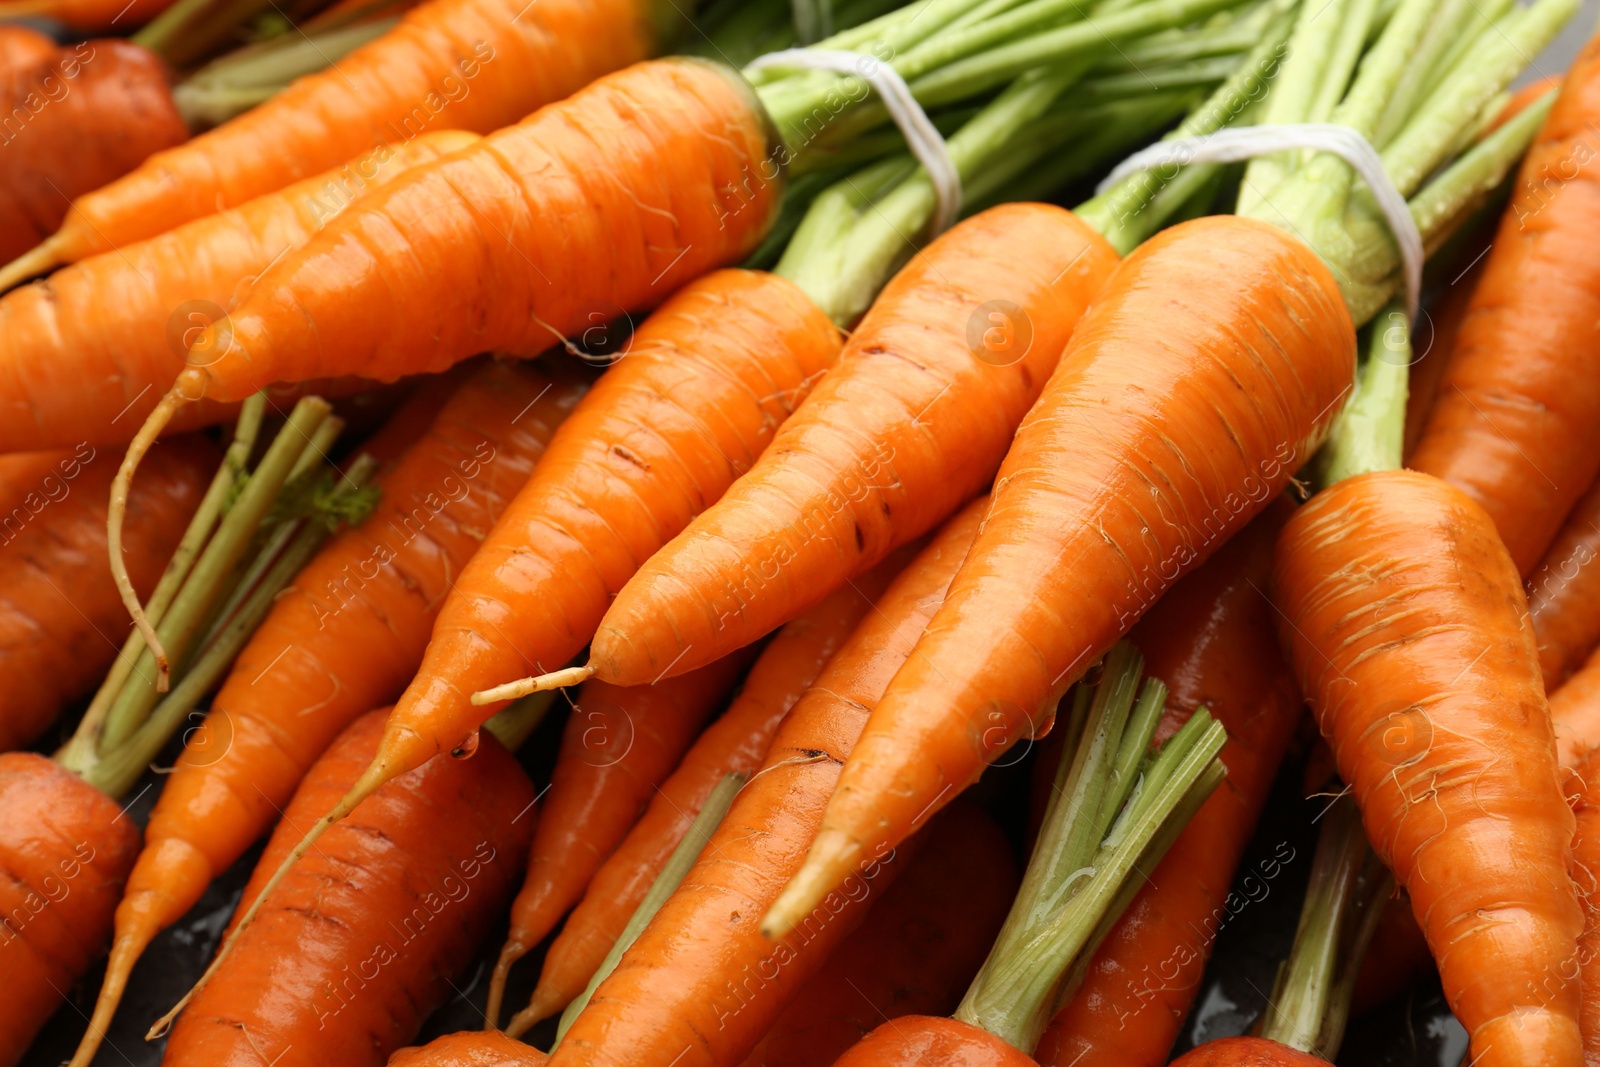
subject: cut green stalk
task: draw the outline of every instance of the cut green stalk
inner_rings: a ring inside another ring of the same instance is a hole
[[[1392,886],[1392,879],[1375,858],[1362,830],[1358,809],[1349,798],[1341,798],[1326,815],[1319,838],[1306,897],[1290,958],[1280,973],[1259,1036],[1332,1062],[1342,1041],[1354,980]]]
[[[954,1018],[989,1031],[1026,1053],[1033,1051],[1055,1005],[1080,975],[1090,956],[1142,883],[1133,872],[1158,862],[1188,820],[1226,775],[1218,758],[1226,733],[1202,708],[1152,757],[1148,749],[1164,707],[1165,687],[1151,679],[1134,702],[1143,661],[1125,641],[1109,652],[1077,743],[1064,754],[1054,795],[1018,897],[986,962],[969,989]]]
[[[623,955],[681,883],[720,824],[747,778],[744,774],[730,773],[723,778],[708,796],[702,808],[582,993],[568,1005],[559,1020],[555,1041],[550,1050],[552,1054],[601,983],[610,975]]]
[[[528,695],[513,702],[485,723],[483,729],[494,736],[508,751],[515,752],[521,747],[544,720],[557,694],[553,690]]]
[[[128,791],[203,696],[220,681],[282,591],[319,550],[332,531],[326,523],[302,520],[283,524],[296,533],[280,552],[272,540],[267,550],[274,553],[269,566],[261,568],[261,578],[183,674],[176,685],[129,737],[106,747],[99,759],[89,766],[75,769],[88,781],[113,797]],[[353,464],[339,493],[356,494],[377,470],[377,463],[364,455]]]
[[[174,669],[181,668],[213,606],[226,597],[226,579],[239,564],[259,526],[315,432],[332,409],[319,397],[301,398],[196,562],[181,592],[174,599],[156,631]],[[143,722],[169,684],[165,673],[158,672],[153,654],[147,649],[140,655],[131,678],[109,709],[100,741],[101,750],[120,744]]]
[[[235,497],[245,476],[246,465],[256,442],[265,411],[265,393],[259,392],[244,400],[231,442],[209,486],[144,608],[152,623],[158,626],[229,502]],[[93,760],[97,756],[99,740],[110,705],[127,681],[146,645],[141,634],[136,631],[130,633],[81,719],[78,728],[55,757],[67,767]]]
[[[1352,393],[1336,419],[1325,447],[1318,454],[1318,473],[1321,484],[1328,485],[1354,475],[1371,471],[1399,469],[1402,460],[1404,420],[1412,351],[1406,313],[1398,303],[1393,303],[1367,327],[1368,338],[1365,357],[1360,361]]]

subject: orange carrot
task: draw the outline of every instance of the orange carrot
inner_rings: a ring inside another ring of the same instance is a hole
[[[265,899],[257,920],[170,1034],[163,1062],[174,1067],[221,1067],[267,1062],[286,1067],[302,1064],[376,1067],[414,1036],[428,1012],[454,994],[453,981],[466,965],[513,889],[531,838],[534,788],[515,761],[494,738],[487,738],[472,762],[439,759],[388,784],[355,816],[324,839],[318,851]],[[240,902],[252,902],[299,835],[299,829],[349,788],[376,750],[387,708],[353,722],[306,774]]]
[[[1014,743],[1048,731],[1055,702],[1175,581],[1264,508],[1319,443],[1353,377],[1353,327],[1330,271],[1304,243],[1266,224],[1234,216],[1188,221],[1155,237],[1124,260],[1079,326],[1041,398],[1024,421],[998,475],[991,513],[943,608],[879,704],[845,770],[807,861],[766,920],[769,931],[786,931],[861,862],[903,839]]]
[[[507,1029],[514,1036],[570,1003],[588,984],[717,784],[728,774],[751,775],[761,766],[778,725],[816,678],[905,562],[897,553],[783,628],[763,651],[728,710],[707,728],[650,802],[649,808],[608,860],[595,872],[585,895],[545,954],[539,982],[527,1006]]]
[[[0,458],[0,468],[12,476],[0,493],[7,506],[0,514],[0,691],[6,695],[0,709],[0,752],[34,742],[64,707],[93,690],[119,652],[127,623],[106,558],[106,495],[118,461],[114,454],[85,445],[71,452]],[[163,572],[214,472],[219,456],[207,439],[187,437],[159,445],[136,483],[131,498],[126,560],[140,596],[147,596]]]
[[[283,593],[234,664],[204,723],[192,735],[160,794],[116,920],[112,960],[78,1059],[86,1064],[116,1009],[133,965],[156,934],[182,917],[200,899],[207,886],[273,824],[304,774],[340,730],[377,703],[394,698],[416,670],[440,604],[487,530],[528,477],[554,431],[582,393],[582,384],[550,378],[531,365],[490,364],[458,389],[428,430],[380,480],[381,497],[369,518],[331,540]]]
[[[1600,161],[1589,142],[1591,126],[1600,111],[1600,39],[1595,39],[1575,60],[1560,94],[1521,167],[1511,199],[1475,291],[1428,425],[1407,465],[1458,485],[1489,513],[1521,574],[1531,574],[1575,503],[1600,472],[1600,380],[1590,372],[1584,357],[1600,346],[1600,264],[1588,251],[1600,214]]]
[[[979,499],[951,520],[893,583],[779,728],[762,769],[746,784],[693,867],[570,1026],[550,1061],[558,1067],[677,1062],[674,1067],[735,1067],[750,1053],[783,1010],[865,913],[867,902],[884,890],[907,850],[885,850],[782,940],[769,940],[758,929],[761,915],[801,858],[866,717],[939,604],[983,517],[986,501]]]
[[[1589,752],[1600,747],[1600,649],[1596,649],[1583,666],[1549,696],[1549,709],[1556,742],[1559,766],[1565,771],[1574,769],[1585,760]]]
[[[954,1010],[998,933],[1017,888],[1018,870],[999,826],[974,804],[960,801],[943,813],[902,875],[870,909],[864,922],[841,946],[784,1011],[742,1067],[827,1067],[878,1024],[911,1014],[942,1015]]]
[[[1529,575],[1529,606],[1533,627],[1539,646],[1540,662],[1547,693],[1557,693],[1600,642],[1600,566],[1595,566],[1600,550],[1600,480],[1576,504],[1537,568]]]
[[[60,1004],[63,994],[102,949],[101,939],[138,845],[138,829],[111,798],[54,762],[32,753],[0,753],[0,866],[7,874],[0,882],[0,972],[5,975],[6,995],[0,998],[0,1066],[11,1067],[18,1062],[39,1028]]]
[[[474,1030],[445,1035],[424,1046],[402,1049],[390,1058],[388,1067],[543,1067],[548,1058],[545,1053],[510,1038],[498,1031],[480,1031]]]
[[[1327,1061],[1313,1054],[1300,1051],[1277,1041],[1249,1036],[1241,1036],[1209,1041],[1193,1049],[1175,1061],[1174,1067],[1280,1067],[1330,1067]]]
[[[153,238],[86,260],[0,298],[0,450],[127,442],[185,366],[185,359],[202,360],[204,355],[189,348],[204,327],[219,317],[256,274],[310,236],[366,190],[389,181],[410,166],[438,158],[477,140],[471,135],[456,131],[425,135],[398,149],[381,148],[327,173]],[[223,420],[232,409],[210,401],[185,408],[175,426],[193,427]],[[73,375],[74,388],[61,388],[61,375]]]
[[[689,285],[639,327],[624,358],[609,369],[552,443],[551,452],[476,553],[441,611],[421,669],[397,704],[377,761],[344,801],[309,831],[305,847],[383,782],[442,753],[468,747],[477,728],[496,708],[473,705],[469,694],[485,684],[566,662],[584,646],[614,593],[646,558],[726,488],[765,448],[777,427],[838,355],[838,331],[796,286],[771,274],[724,270]]]
[[[1555,1066],[1581,1064],[1576,975],[1569,972],[1583,920],[1568,872],[1574,819],[1562,796],[1534,641],[1516,568],[1490,517],[1466,493],[1431,475],[1402,471],[1376,471],[1347,478],[1318,494],[1289,522],[1279,543],[1274,575],[1281,636],[1343,777],[1355,793],[1372,846],[1405,888],[1439,967],[1448,1003],[1470,1035],[1474,1063],[1487,1067],[1528,1064]]]
[[[948,1067],[1038,1067],[1035,1060],[1000,1038],[979,1027],[945,1017],[919,1015],[906,1017],[874,1030],[835,1062],[835,1067],[889,1067],[896,1064],[939,1064]]]
[[[1420,349],[1409,371],[1403,450],[1406,456],[1410,456],[1422,437],[1456,346],[1460,330],[1475,288],[1484,271],[1484,259],[1480,258],[1462,275],[1452,282],[1442,298],[1425,312],[1428,329],[1425,348],[1419,327],[1416,347]]]
[[[57,46],[53,39],[27,26],[15,23],[0,23],[0,79],[6,79],[33,71],[56,56]]]
[[[1017,426],[1043,387],[1078,319],[1117,261],[1112,247],[1078,217],[1056,206],[1018,204],[994,208],[959,224],[923,250],[889,283],[846,345],[839,367],[822,382],[749,473],[645,565],[618,595],[595,634],[588,664],[599,678],[626,685],[704,664],[773,630],[891,550],[931,529],[990,483]]]
[[[1158,743],[1169,737],[1202,705],[1227,728],[1228,740],[1221,753],[1228,777],[1194,816],[1096,952],[1080,988],[1058,1012],[1032,1055],[1049,1067],[1156,1067],[1167,1062],[1174,1040],[1198,991],[1215,935],[1245,901],[1231,892],[1235,871],[1300,716],[1301,700],[1277,645],[1276,614],[1266,596],[1274,543],[1293,508],[1282,498],[1165,596],[1129,635],[1146,659],[1145,672],[1169,685],[1166,713],[1155,734]],[[1295,853],[1278,851],[1246,878],[1269,882]]]
[[[169,75],[160,59],[143,47],[117,39],[99,39],[61,48],[50,60],[34,66],[0,71],[0,115],[7,117],[0,134],[0,260],[11,260],[39,242],[65,219],[72,199],[131,171],[153,153],[186,140],[189,131],[171,99]]]
[[[633,828],[714,711],[719,710],[753,658],[756,649],[742,650],[697,672],[630,690],[595,681],[581,687],[567,725],[531,849],[525,880],[512,905],[510,930],[493,973],[486,1015],[492,1024],[497,1022],[505,981],[512,965],[546,937],[563,915],[581,898],[591,878]]]
[[[1573,870],[1584,908],[1584,927],[1576,955],[1584,991],[1579,1019],[1586,1064],[1600,1061],[1600,921],[1600,759],[1587,755],[1577,766],[1577,780],[1583,787],[1573,803],[1577,828],[1574,840]]]
[[[431,130],[459,129],[483,133],[514,123],[538,108],[564,98],[597,77],[641,59],[658,49],[667,21],[651,3],[634,0],[543,0],[531,8],[517,0],[433,0],[407,13],[399,25],[379,39],[341,58],[333,68],[301,79],[265,103],[178,148],[157,154],[125,177],[102,188],[82,187],[60,229],[24,261],[6,269],[0,289],[61,262],[71,262],[168,231],[186,222],[244,202],[339,165],[381,144],[398,145]]]

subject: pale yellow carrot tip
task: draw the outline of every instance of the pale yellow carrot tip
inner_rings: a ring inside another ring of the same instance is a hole
[[[790,880],[763,918],[760,929],[764,937],[775,939],[788,933],[819,906],[827,895],[844,881],[860,854],[860,848],[846,835],[838,830],[820,830],[812,844],[800,869]]]
[[[60,264],[59,249],[59,239],[53,236],[0,269],[0,294],[21,283]],[[53,6],[52,0],[3,0],[0,4],[0,19],[25,16],[46,11]]]
[[[295,865],[327,830],[346,816],[393,777],[391,769],[386,763],[374,761],[340,802],[314,825],[282,862],[252,901],[241,919],[219,948],[212,962],[198,980],[170,1010],[153,1024],[146,1035],[146,1040],[157,1040],[168,1032],[176,1018],[193,998],[207,985],[244,933],[253,922],[261,907]]]
[[[513,1038],[519,1038],[535,1025],[559,1011],[565,1005],[552,1003],[541,998],[540,994],[536,991],[528,1006],[514,1016],[505,1029],[506,1036]]]
[[[167,692],[170,680],[170,663],[166,652],[142,604],[129,575],[123,553],[122,531],[131,483],[141,461],[170,422],[177,409],[187,402],[175,386],[164,395],[131,442],[113,482],[107,519],[109,564],[121,599],[154,658],[157,669],[157,692]]]
[[[531,946],[526,945],[512,937],[505,942],[500,952],[491,978],[485,1010],[485,1030],[493,1031],[498,1029],[498,1020],[503,1000],[505,987],[511,967],[527,953]]]
[[[142,932],[123,934],[115,939],[107,965],[106,976],[92,1013],[88,1026],[70,1062],[67,1067],[89,1067],[97,1052],[119,1004],[133,966],[151,939]]]
[[[567,668],[536,677],[528,677],[474,693],[471,698],[472,705],[483,705],[521,698],[536,693],[578,685],[592,677],[595,672],[591,665]]]

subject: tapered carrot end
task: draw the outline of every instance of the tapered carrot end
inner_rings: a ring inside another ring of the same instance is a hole
[[[60,245],[58,237],[51,237],[26,253],[0,268],[0,293],[5,291],[60,264]],[[53,5],[45,0],[4,0],[0,5],[0,20],[42,13]]]
[[[70,1062],[68,1067],[89,1067],[102,1041],[125,991],[127,980],[133,968],[159,927],[149,923],[150,929],[139,928],[119,933],[112,946],[103,983],[86,1030]]]
[[[562,1010],[566,1006],[560,994],[553,994],[542,987],[537,988],[531,997],[528,1006],[514,1016],[504,1030],[508,1037],[519,1038],[538,1023]]]
[[[861,851],[858,843],[841,831],[824,829],[818,833],[801,868],[791,879],[762,920],[761,931],[766,938],[777,938],[789,933],[808,915],[818,908],[828,894],[844,882],[858,860]]]
[[[497,1029],[506,984],[511,967],[527,953],[530,947],[514,937],[503,945],[491,977],[485,1011],[485,1030],[493,1031]]]
[[[578,685],[592,677],[595,671],[592,665],[572,667],[535,677],[526,678],[474,693],[471,698],[472,704],[479,706],[517,699],[536,693]]]

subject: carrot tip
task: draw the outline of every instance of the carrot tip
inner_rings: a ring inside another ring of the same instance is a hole
[[[51,269],[60,263],[58,238],[53,236],[0,269],[0,293],[9,290],[22,282]],[[8,0],[0,3],[0,18],[19,17],[45,10],[50,4],[33,0]]]
[[[536,693],[580,684],[594,675],[594,668],[588,665],[567,668],[536,677],[525,678],[474,693],[471,698],[471,703],[478,706],[516,699]]]
[[[778,938],[790,932],[809,914],[821,905],[829,892],[842,883],[859,856],[860,848],[848,835],[837,830],[821,829],[813,842],[801,868],[790,880],[763,918],[760,927],[763,936],[770,939]]]
[[[559,1011],[566,1005],[560,1001],[559,995],[553,996],[547,991],[540,987],[535,989],[527,1006],[513,1017],[505,1028],[506,1035],[513,1038],[519,1038],[535,1025]]]

